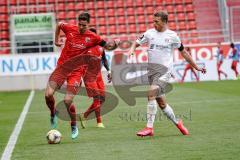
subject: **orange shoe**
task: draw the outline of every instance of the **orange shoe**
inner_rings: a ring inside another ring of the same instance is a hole
[[[136,133],[138,134],[135,135],[143,137],[148,136],[153,136],[154,134],[154,132],[153,128],[151,128],[145,127],[144,129]]]
[[[178,122],[177,126],[176,124],[177,127],[183,135],[189,135],[189,131],[188,130],[183,124],[182,120],[180,119]]]

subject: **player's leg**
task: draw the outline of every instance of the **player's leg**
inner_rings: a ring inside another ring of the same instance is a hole
[[[194,75],[196,79],[196,81],[199,81],[199,77],[198,77],[196,72],[191,66],[191,70]]]
[[[77,69],[70,74],[68,75],[67,80],[67,89],[66,94],[64,98],[64,103],[68,112],[69,115],[71,119],[71,126],[72,136],[71,134],[72,139],[75,139],[78,135],[78,130],[76,120],[76,108],[74,104],[73,105],[73,100],[75,96],[79,92],[81,81],[81,74]]]
[[[238,77],[237,65],[237,61],[233,61],[232,64],[231,69],[232,67],[232,69],[235,73],[236,77]]]
[[[54,88],[54,85],[50,85],[49,83],[49,81],[45,90],[45,101],[50,111],[50,120],[51,128],[57,128],[57,118],[55,106],[55,101],[54,96],[53,96],[57,87],[55,86]]]
[[[169,104],[167,104],[165,95],[161,95],[161,96],[156,98],[156,100],[160,108],[161,108],[163,112],[168,118],[169,119],[173,122],[182,133],[184,135],[188,135],[189,133],[186,127],[184,127],[182,120],[178,120],[176,117],[172,108]]]
[[[155,99],[158,91],[157,91],[159,88],[159,86],[155,85],[151,85],[148,92],[148,96],[147,113],[147,123],[146,127],[138,132],[137,131],[137,136],[153,136],[154,134],[153,126],[154,124],[155,118],[157,111],[157,104]]]

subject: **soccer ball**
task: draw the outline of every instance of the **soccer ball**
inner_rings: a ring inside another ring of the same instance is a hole
[[[57,130],[53,130],[55,129],[51,130],[47,133],[46,137],[49,144],[56,144],[60,143],[62,137],[61,133]]]

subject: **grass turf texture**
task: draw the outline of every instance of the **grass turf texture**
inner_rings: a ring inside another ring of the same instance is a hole
[[[198,160],[203,159],[209,160],[210,159],[237,159],[240,155],[239,149],[240,129],[239,120],[240,108],[240,81],[222,81],[218,82],[208,82],[196,83],[174,84],[174,90],[167,95],[168,103],[172,106],[176,115],[181,116],[189,130],[191,135],[183,137],[173,124],[163,116],[159,116],[161,112],[158,113],[158,117],[155,122],[155,136],[152,138],[140,138],[135,135],[136,131],[142,129],[145,125],[144,115],[146,112],[146,99],[142,98],[137,99],[137,104],[134,108],[129,106],[121,100],[117,108],[103,117],[103,121],[106,127],[105,129],[96,128],[96,120],[87,121],[87,129],[80,129],[80,136],[75,140],[71,140],[69,122],[59,121],[58,130],[62,133],[63,137],[61,144],[55,145],[49,145],[46,140],[45,135],[49,130],[49,113],[44,101],[43,91],[37,91],[34,98],[29,112],[27,116],[12,157],[12,159],[50,159],[48,160],[57,159],[59,160],[64,159],[102,159],[106,160],[111,159],[147,159],[151,160],[158,159]],[[91,99],[82,97],[74,99],[79,109],[82,111],[91,103]],[[17,93],[12,93],[15,101],[18,101],[16,107],[23,106],[25,102],[19,103],[24,100]],[[1,130],[1,134],[4,134],[4,137],[9,136],[9,131]],[[3,124],[1,115],[1,128],[8,126],[7,122]],[[63,96],[57,95],[59,101]],[[107,90],[111,91],[113,90],[110,86]],[[13,114],[17,110],[12,110]],[[9,102],[14,101],[10,98]],[[140,114],[140,118],[136,116]]]

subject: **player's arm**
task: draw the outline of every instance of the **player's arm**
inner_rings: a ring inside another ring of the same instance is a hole
[[[179,50],[181,54],[188,63],[194,68],[198,71],[201,71],[202,73],[206,73],[206,69],[204,68],[199,68],[193,60],[189,53],[185,50],[182,44],[181,45],[178,49]]]
[[[140,46],[140,44],[136,42],[134,42],[131,47],[129,51],[128,55],[134,55],[135,49],[136,51],[136,48]]]
[[[105,51],[103,51],[102,58],[102,62],[105,68],[108,72],[107,79],[108,77],[108,82],[109,84],[112,80],[112,77],[111,72],[109,68],[108,62],[106,58]]]
[[[62,43],[61,44],[59,40],[61,28],[60,26],[63,24],[60,22],[58,23],[57,23],[55,31],[55,44],[57,47],[61,47]]]

